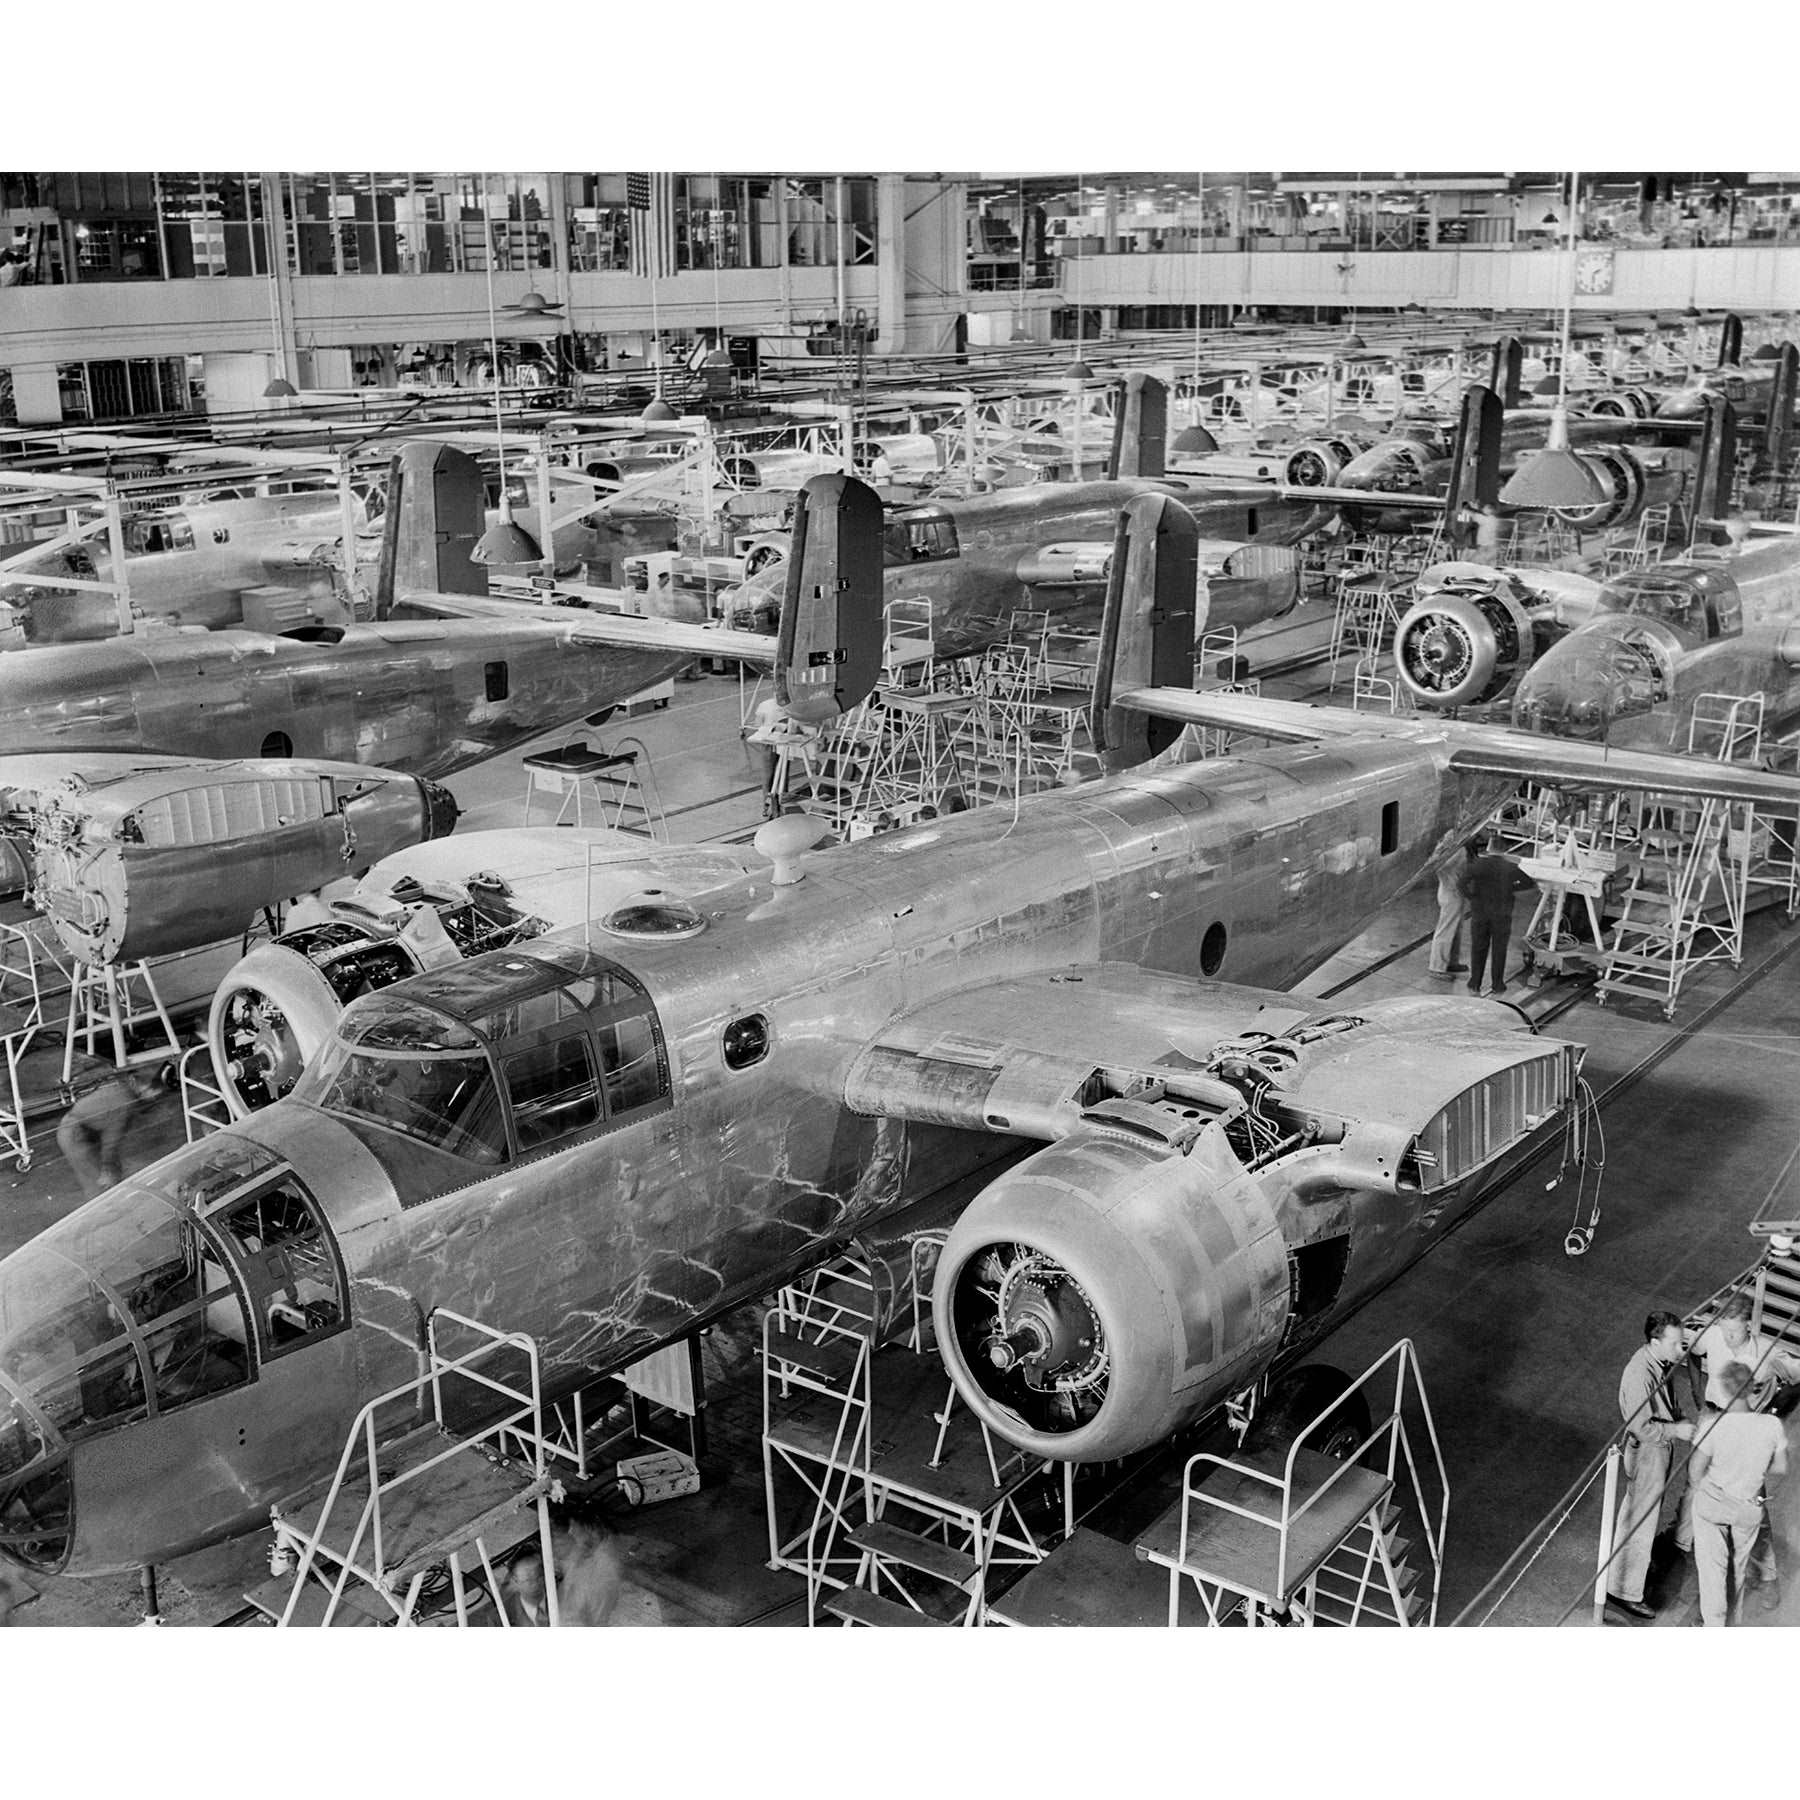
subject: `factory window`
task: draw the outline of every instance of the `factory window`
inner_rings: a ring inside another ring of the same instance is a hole
[[[784,191],[788,263],[800,266],[873,265],[876,261],[876,225],[877,185],[873,177],[830,177],[806,180],[787,180]]]
[[[167,357],[60,364],[57,369],[61,413],[63,420],[105,420],[199,410],[199,396],[190,362],[197,364],[199,358]]]
[[[171,278],[267,275],[268,265],[262,182],[257,175],[244,172],[160,172],[155,177],[166,270]]]
[[[673,201],[676,267],[686,269],[771,267],[779,265],[779,237],[775,185],[773,177],[693,174],[673,178]]]
[[[1399,802],[1390,800],[1383,805],[1381,813],[1381,834],[1380,849],[1383,856],[1393,855],[1399,847]]]
[[[564,201],[568,227],[568,253],[570,270],[578,272],[623,272],[631,268],[631,216],[627,205],[626,176],[616,174],[571,174],[564,176]]]
[[[574,1034],[536,1044],[506,1059],[502,1065],[520,1153],[541,1149],[597,1123],[601,1115],[600,1093],[590,1046],[584,1035]]]
[[[286,176],[289,268],[302,275],[482,272],[491,264],[496,271],[522,271],[553,266],[545,199],[553,193],[547,174],[360,172],[305,172]]]

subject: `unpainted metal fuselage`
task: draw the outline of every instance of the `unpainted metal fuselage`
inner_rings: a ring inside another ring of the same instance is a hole
[[[883,578],[886,602],[921,600],[930,603],[937,655],[947,657],[968,654],[1005,639],[1015,613],[1021,609],[1051,612],[1069,624],[1097,622],[1105,588],[1104,579],[1068,586],[1048,582],[1027,587],[1020,573],[1022,562],[1052,543],[1111,544],[1122,507],[1137,494],[1171,492],[1194,517],[1203,537],[1290,546],[1324,525],[1332,515],[1329,507],[1278,500],[1260,490],[1218,495],[1176,482],[1124,480],[1073,484],[1039,484],[959,501],[935,502],[916,511],[948,514],[956,529],[957,554],[937,560],[890,561]],[[1274,606],[1248,583],[1218,582],[1205,626],[1247,626],[1277,615],[1293,602],[1291,593]]]
[[[1721,620],[1696,605],[1692,623],[1608,609],[1603,597],[1602,609],[1551,647],[1522,677],[1513,704],[1513,722],[1522,728],[1570,738],[1607,741],[1628,748],[1687,751],[1697,703],[1703,695],[1761,699],[1763,735],[1770,740],[1800,727],[1800,671],[1793,664],[1800,647],[1800,542],[1782,539],[1750,545],[1723,565],[1703,565],[1700,577],[1729,573],[1740,611]],[[1714,753],[1710,742],[1697,746],[1705,753]]]
[[[395,622],[350,628],[331,642],[274,637],[247,631],[146,633],[103,643],[40,648],[0,659],[0,752],[141,750],[207,757],[303,756],[357,762],[436,778],[619,702],[672,673],[692,654],[574,642],[569,628],[526,619],[489,622]]]
[[[1017,1139],[856,1116],[844,1100],[849,1066],[896,1010],[1010,975],[1111,962],[1195,975],[1210,927],[1227,933],[1216,975],[1235,984],[1284,985],[1318,964],[1488,809],[1497,784],[1450,774],[1439,746],[1363,741],[1282,749],[1175,769],[1149,769],[1026,803],[998,839],[989,816],[966,815],[812,856],[800,884],[776,888],[754,876],[692,898],[707,928],[684,942],[621,942],[596,929],[591,943],[638,980],[654,1005],[666,1049],[670,1100],[548,1152],[494,1169],[290,1098],[172,1155],[0,1264],[0,1319],[27,1318],[45,1242],[73,1242],[85,1216],[145,1187],[170,1194],[248,1140],[282,1157],[319,1203],[349,1271],[350,1324],[269,1361],[247,1384],[75,1440],[67,1449],[73,1486],[72,1572],[99,1572],[158,1559],[256,1525],[272,1500],[333,1467],[359,1405],[417,1372],[424,1319],[444,1307],[539,1337],[555,1383],[617,1367],[776,1284],[854,1231],[1018,1151]],[[1450,1205],[1424,1216],[1415,1196],[1344,1195],[1354,1249],[1337,1306],[1346,1308],[1417,1256],[1471,1196],[1458,1189]],[[1196,1031],[1229,1033],[1254,1022],[1257,993],[1197,994]],[[743,1069],[726,1066],[725,1028],[754,1014],[767,1020],[769,1052]]]

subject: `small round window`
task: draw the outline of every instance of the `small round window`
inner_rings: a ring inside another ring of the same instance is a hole
[[[290,759],[294,753],[291,739],[285,732],[275,731],[266,736],[261,747],[260,756],[265,759]]]
[[[1203,937],[1200,950],[1200,968],[1203,975],[1210,977],[1216,974],[1222,965],[1227,950],[1228,934],[1225,925],[1220,922],[1215,922],[1208,927]]]
[[[743,1069],[763,1059],[769,1048],[769,1026],[765,1015],[753,1014],[733,1021],[726,1026],[722,1040],[724,1061],[733,1070]]]

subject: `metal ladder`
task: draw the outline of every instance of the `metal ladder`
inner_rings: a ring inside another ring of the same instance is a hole
[[[1672,1019],[1683,983],[1694,968],[1715,960],[1740,965],[1749,886],[1753,808],[1712,799],[1697,804],[1666,795],[1648,797],[1640,812],[1638,867],[1603,960],[1595,993],[1602,1004],[1614,994],[1651,999]],[[1726,760],[1752,760],[1761,752],[1762,697],[1713,694],[1699,696],[1689,725],[1688,753]]]
[[[20,1173],[30,1170],[33,1158],[20,1078],[24,1057],[45,1021],[43,983],[39,947],[30,933],[12,925],[0,925],[0,1045],[5,1046],[6,1088],[0,1095],[0,1155],[11,1154]]]

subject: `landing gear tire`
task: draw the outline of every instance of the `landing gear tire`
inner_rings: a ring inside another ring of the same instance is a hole
[[[1246,1439],[1246,1449],[1265,1449],[1290,1442],[1351,1386],[1350,1378],[1340,1370],[1323,1364],[1297,1368],[1275,1379]],[[1369,1438],[1372,1423],[1365,1395],[1359,1391],[1323,1421],[1306,1441],[1306,1447],[1339,1461],[1349,1460]]]

